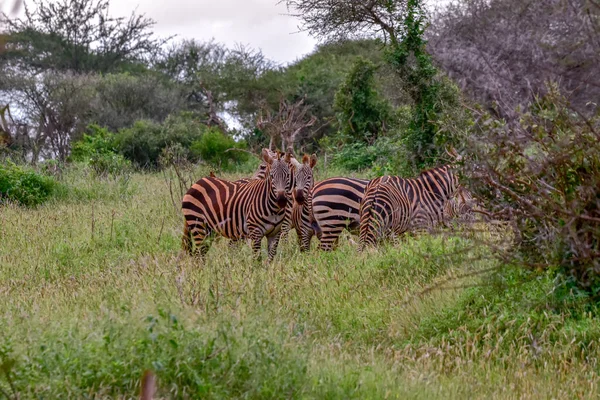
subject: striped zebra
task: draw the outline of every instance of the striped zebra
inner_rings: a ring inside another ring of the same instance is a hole
[[[320,241],[320,249],[326,251],[332,251],[336,246],[344,228],[357,235],[360,222],[360,204],[363,198],[369,180],[353,178],[336,177],[317,182],[312,192],[312,216],[309,220],[313,229],[303,231],[302,241],[309,246],[312,237],[315,233]]]
[[[285,158],[279,153],[273,158],[265,148],[261,154],[267,165],[265,172],[265,179],[253,179],[247,182],[231,182],[212,177],[202,178],[189,189],[182,201],[182,208],[185,219],[183,239],[182,240],[183,248],[192,254],[206,255],[210,245],[205,240],[216,234],[235,240],[249,238],[252,242],[252,248],[259,257],[262,237],[267,236],[269,261],[274,258],[281,233],[281,227],[289,197],[289,188],[291,176],[289,165],[291,155],[286,153]]]
[[[308,251],[310,248],[310,241],[313,235],[312,214],[312,193],[314,185],[314,175],[313,170],[317,160],[316,155],[309,156],[305,154],[302,159],[302,163],[295,160],[291,161],[294,166],[295,186],[292,194],[293,202],[290,219],[291,225],[296,231],[299,245],[301,251]]]
[[[307,242],[303,239],[308,231],[313,229],[310,223],[311,208],[312,204],[305,200],[310,198],[314,183],[314,176],[313,169],[317,161],[316,154],[309,156],[305,154],[300,162],[292,155],[289,164],[291,169],[290,197],[289,198],[284,221],[281,228],[282,234],[282,238],[286,236],[293,227],[296,230],[301,251],[307,251],[310,247],[310,237]],[[262,161],[257,170],[251,178],[245,178],[235,182],[247,182],[253,179],[260,179],[264,178],[266,164]],[[292,149],[288,149],[288,153],[292,154]],[[270,154],[273,152],[267,150]]]
[[[360,251],[366,246],[373,246],[380,240],[387,237],[398,236],[410,230],[427,228],[444,221],[444,211],[447,204],[454,195],[459,187],[458,176],[453,173],[450,164],[442,167],[431,169],[423,172],[416,178],[405,179],[395,176],[386,176],[374,179],[368,184],[365,193],[360,209]]]
[[[445,222],[455,219],[465,222],[473,222],[475,219],[475,212],[479,207],[476,200],[470,191],[461,185],[457,190],[453,197],[445,204],[443,213]]]

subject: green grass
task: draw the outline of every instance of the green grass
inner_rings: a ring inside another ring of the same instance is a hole
[[[63,176],[64,193],[34,210],[9,205],[0,208],[0,391],[18,398],[129,398],[137,396],[143,370],[152,368],[158,376],[158,395],[164,398],[491,398],[597,397],[600,326],[594,307],[568,307],[554,294],[552,275],[527,273],[511,267],[501,267],[493,276],[474,274],[462,279],[451,278],[496,266],[484,257],[487,251],[463,239],[422,236],[360,254],[345,237],[338,251],[324,254],[316,250],[300,255],[293,233],[280,247],[276,260],[268,265],[252,261],[252,252],[246,244],[230,249],[224,240],[216,240],[204,263],[179,253],[182,219],[163,174],[135,174],[129,178],[99,180],[83,169],[74,169]],[[453,286],[445,290],[424,290],[436,286]]]

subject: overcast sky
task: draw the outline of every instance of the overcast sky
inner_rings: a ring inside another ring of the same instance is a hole
[[[155,32],[160,36],[177,35],[178,39],[191,38],[207,41],[213,38],[217,41],[229,45],[240,43],[256,48],[260,48],[269,59],[282,63],[291,62],[312,51],[317,42],[305,33],[298,33],[298,19],[285,15],[287,11],[284,4],[277,5],[277,0],[111,0],[111,13],[115,16],[127,16],[135,9],[156,21]]]

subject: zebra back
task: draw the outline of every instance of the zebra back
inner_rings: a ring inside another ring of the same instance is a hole
[[[450,164],[422,172],[418,177],[406,179],[395,176],[377,178],[371,181],[365,190],[365,196],[361,205],[360,233],[361,248],[367,245],[373,245],[377,240],[382,239],[390,235],[400,235],[408,230],[428,228],[444,220],[444,210],[448,201],[454,196],[458,186],[458,177],[453,173]]]
[[[343,230],[346,229],[353,233],[358,233],[360,222],[360,204],[364,196],[365,190],[369,180],[343,177],[334,177],[316,183],[312,192],[312,227],[320,241],[320,249],[327,251],[333,250]]]

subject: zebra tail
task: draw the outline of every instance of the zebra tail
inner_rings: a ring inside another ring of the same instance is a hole
[[[316,220],[313,219],[311,222],[311,226],[315,234],[320,241],[322,238],[322,230],[318,224]]]
[[[192,254],[192,242],[191,233],[188,226],[187,222],[184,218],[184,226],[182,238],[182,249],[188,253],[188,254]]]

